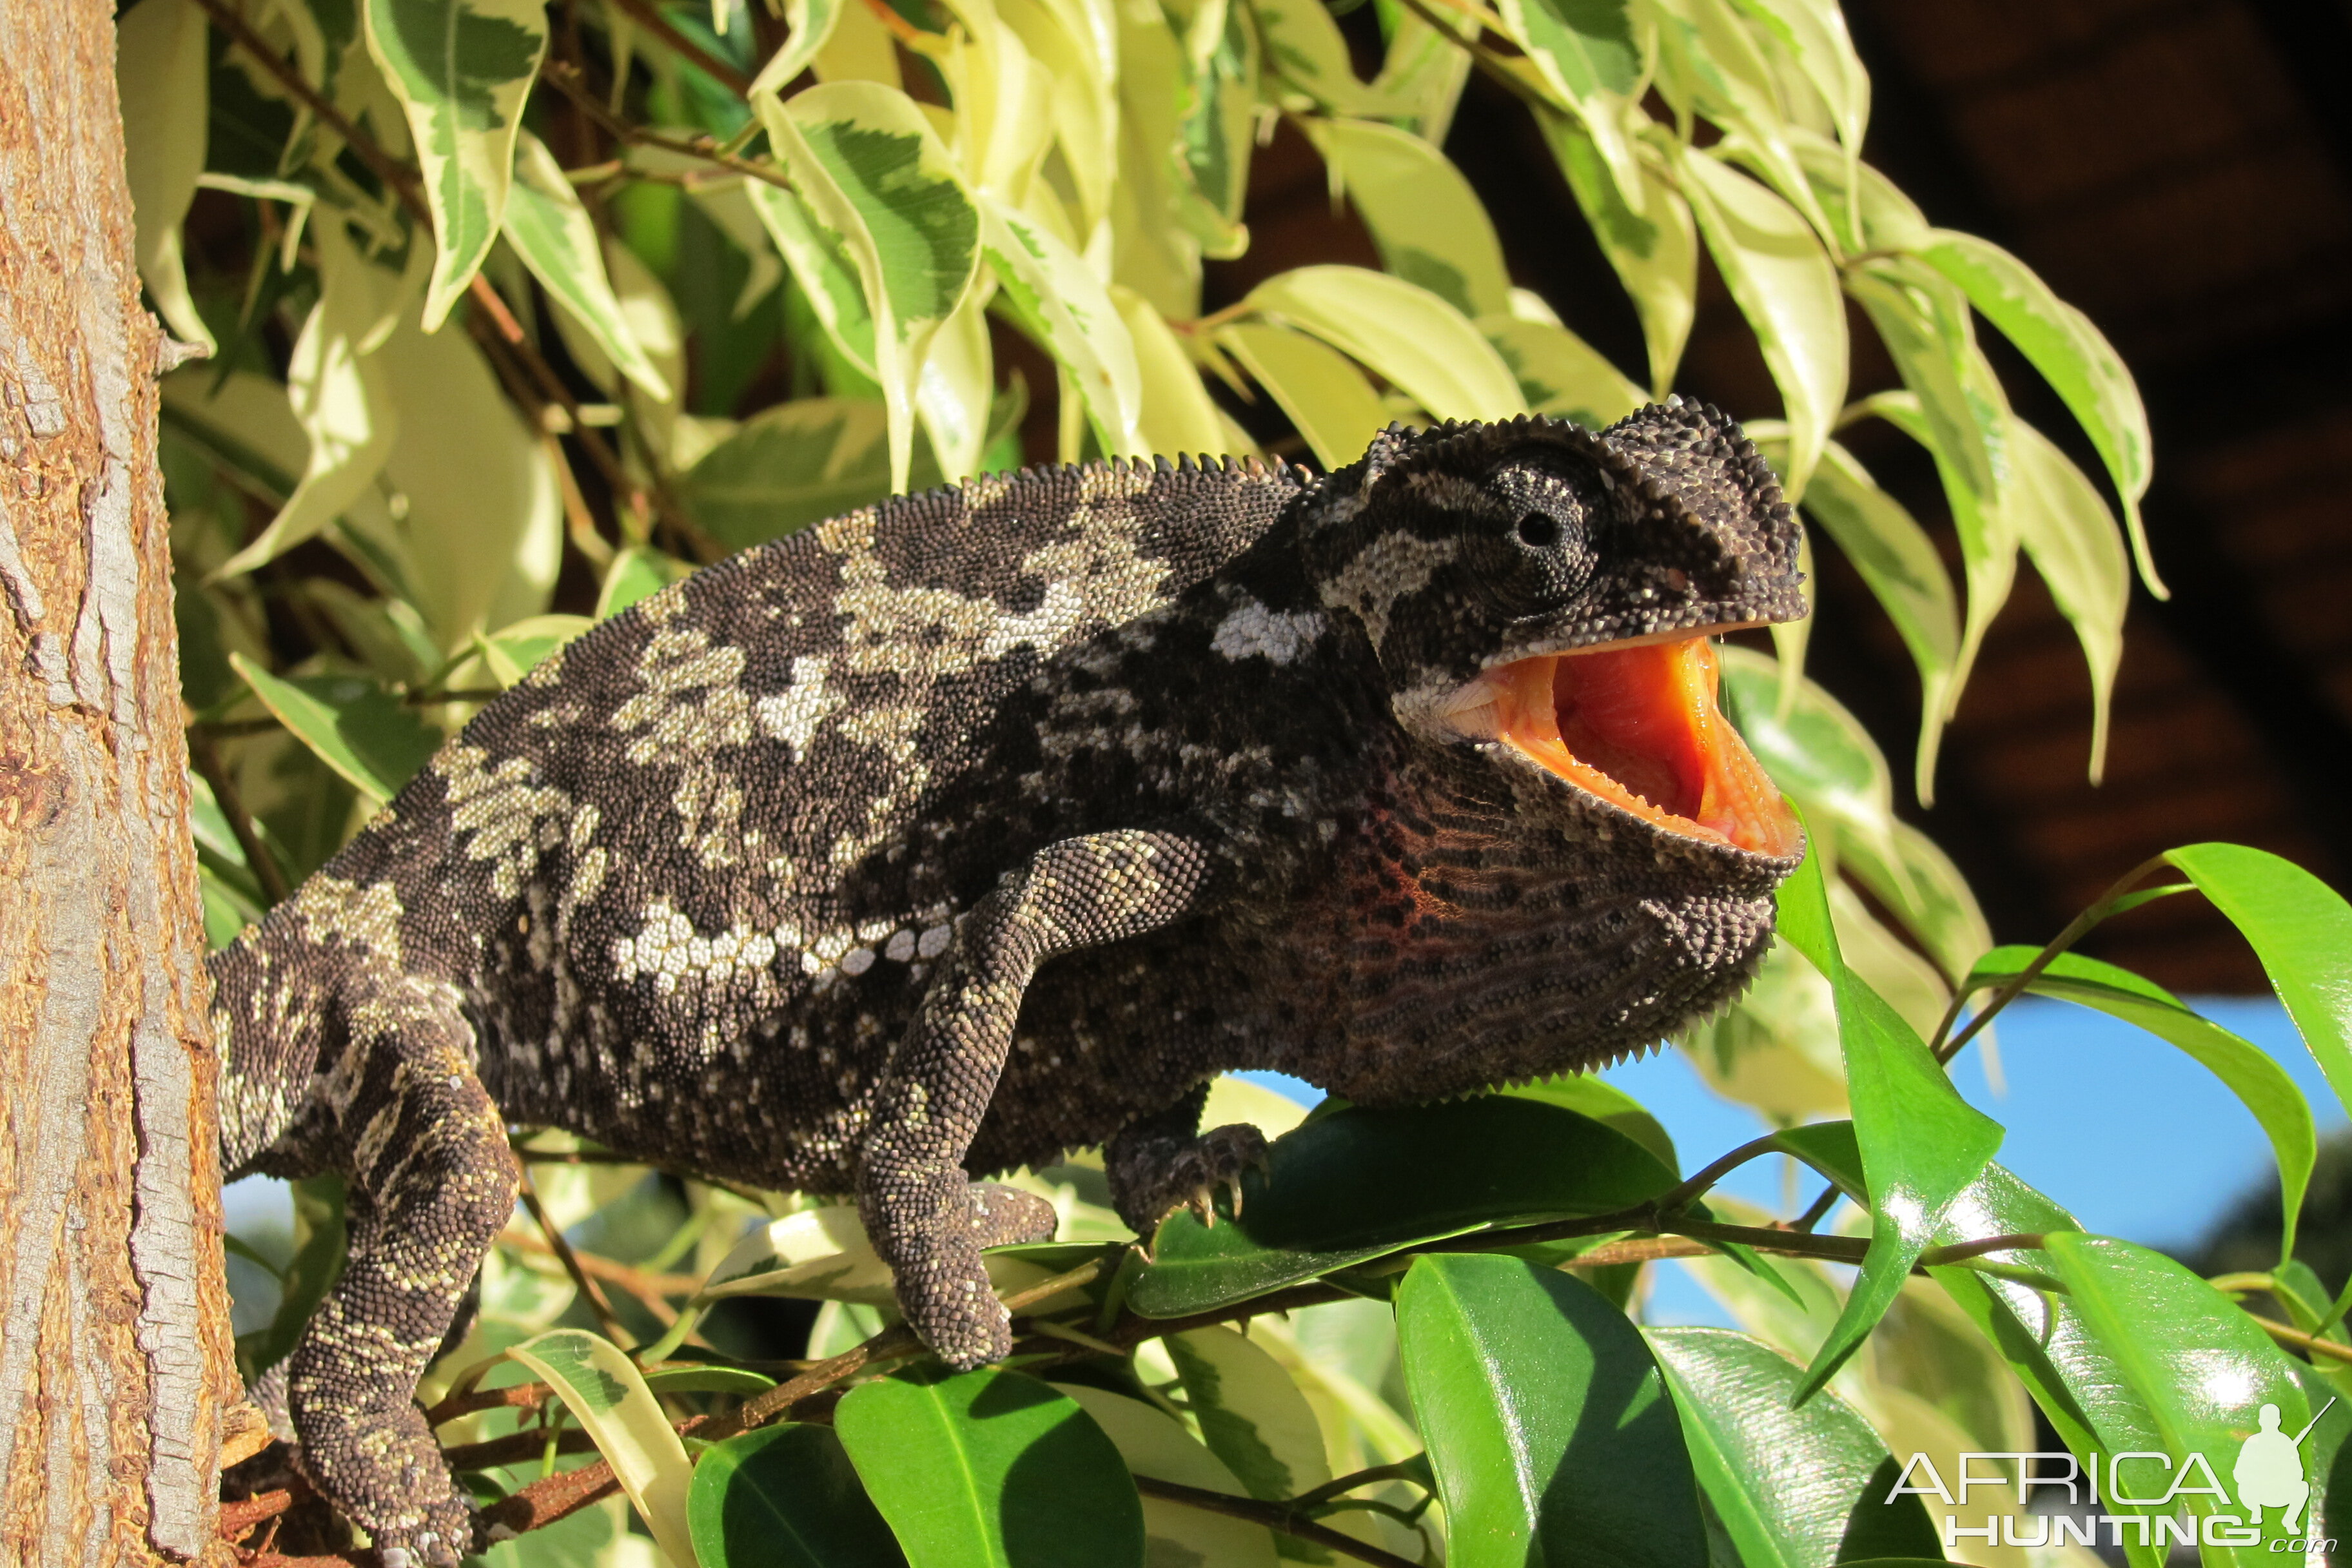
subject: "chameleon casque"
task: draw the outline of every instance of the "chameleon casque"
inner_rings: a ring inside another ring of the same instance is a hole
[[[998,476],[866,508],[711,566],[584,634],[485,709],[328,865],[214,962],[225,1169],[348,1178],[349,1264],[289,1360],[287,1400],[305,1471],[395,1566],[470,1551],[476,1528],[412,1396],[518,1191],[509,1124],[563,1127],[648,1163],[770,1187],[855,1194],[909,1324],[953,1367],[1003,1357],[1011,1342],[980,1248],[1051,1229],[1041,1201],[968,1179],[1102,1142],[1115,1203],[1139,1232],[1263,1153],[1254,1128],[1198,1129],[1207,1080],[1229,1068],[1281,1068],[1363,1104],[1419,1102],[1606,1062],[1736,997],[1769,938],[1772,890],[1801,850],[1796,824],[1717,706],[1711,633],[1801,616],[1796,521],[1755,448],[1712,408],[1670,402],[1597,434],[1545,418],[1382,433],[1358,464],[1323,478],[1264,464],[1094,464]]]

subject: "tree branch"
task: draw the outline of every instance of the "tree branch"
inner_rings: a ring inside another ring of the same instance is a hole
[[[1414,1562],[1346,1535],[1295,1511],[1292,1504],[1244,1498],[1138,1475],[1133,1478],[1139,1492],[1146,1496],[1249,1521],[1383,1568],[1419,1568]]]

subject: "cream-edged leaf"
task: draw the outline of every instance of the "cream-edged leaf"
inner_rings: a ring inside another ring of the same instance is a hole
[[[1036,219],[991,199],[983,199],[983,239],[987,259],[1000,284],[999,297],[1077,386],[1103,448],[1113,456],[1142,456],[1147,451],[1140,434],[1141,384],[1134,344],[1124,320],[1101,280],[1085,260]]]
[[[1646,402],[1645,395],[1604,356],[1564,326],[1513,315],[1482,317],[1476,324],[1510,368],[1531,411],[1570,419],[1597,430],[1632,413]]]
[[[1747,319],[1783,399],[1791,445],[1783,477],[1789,499],[1799,500],[1844,401],[1850,351],[1839,276],[1810,224],[1776,194],[1706,153],[1685,152],[1679,160],[1685,192],[1727,287]]]
[[[2148,554],[2138,510],[2151,474],[2151,446],[2146,414],[2136,384],[2115,349],[2083,312],[2059,299],[2030,268],[1993,243],[1958,231],[1935,230],[1917,254],[1967,292],[1970,300],[2042,374],[2090,435],[2121,498],[2134,552],[2143,579],[2159,597],[2165,591]]]
[[[535,136],[524,131],[518,141],[514,179],[503,220],[503,234],[550,297],[590,335],[615,368],[660,403],[671,402],[674,390],[638,343],[606,272],[596,226],[550,150]]]
[[[122,112],[127,178],[134,210],[138,269],[165,322],[179,338],[211,352],[217,346],[190,296],[183,258],[181,227],[204,169],[209,108],[206,20],[194,0],[146,0],[125,13],[118,26],[116,71]]]
[[[906,489],[913,463],[917,391],[930,339],[963,300],[974,279],[981,249],[981,217],[971,193],[923,110],[900,91],[872,82],[838,82],[812,89],[782,104],[764,95],[756,105],[772,142],[816,221],[836,235],[857,276],[874,326],[874,369],[888,410],[892,489]]]
[[[1633,183],[1621,186],[1589,134],[1568,116],[1538,110],[1536,117],[1593,234],[1634,306],[1644,332],[1653,397],[1663,398],[1671,387],[1696,314],[1698,247],[1691,206],[1647,152],[1636,160]]]
[[[2130,564],[2113,515],[2096,488],[2065,455],[2032,426],[2013,416],[2009,425],[2013,461],[2012,511],[2020,541],[2078,638],[2090,673],[2095,713],[2088,776],[2095,784],[2103,774],[2114,684],[2120,660],[2130,583]]]
[[[978,472],[987,442],[994,393],[993,361],[982,290],[972,290],[932,339],[924,362],[917,394],[918,410],[942,477],[947,482],[958,482]]]
[[[1527,412],[1517,382],[1502,358],[1466,318],[1431,291],[1386,274],[1352,267],[1319,264],[1279,274],[1255,288],[1244,302],[1257,312],[1311,332],[1374,371],[1438,419],[1489,420],[1506,418]]]
[[[1308,119],[1300,122],[1328,163],[1334,189],[1344,194],[1371,233],[1387,271],[1431,290],[1471,318],[1509,311],[1511,289],[1499,242],[1483,205],[1468,183],[1443,153],[1420,138],[1388,125],[1368,121]]]
[[[1322,1435],[1312,1408],[1282,1364],[1269,1352],[1233,1328],[1214,1326],[1168,1337],[1167,1350],[1183,1383],[1188,1402],[1206,1444],[1255,1497],[1280,1501],[1312,1489],[1331,1479]]]
[[[299,483],[263,532],[216,570],[215,578],[248,572],[317,534],[368,491],[393,451],[399,423],[397,390],[387,384],[380,360],[365,349],[378,324],[388,275],[361,258],[340,220],[318,225],[320,296],[297,339],[289,366],[287,396],[310,448]]]
[[[785,41],[767,61],[752,81],[748,97],[778,92],[814,63],[829,41],[849,0],[785,0],[784,17],[789,31]]]
[[[1114,285],[1109,292],[1132,341],[1138,368],[1140,405],[1139,435],[1143,449],[1161,455],[1240,454],[1255,450],[1250,446],[1234,447],[1193,363],[1167,323],[1149,303],[1132,290]]]
[[[698,1560],[687,1513],[692,1468],[683,1445],[637,1367],[620,1349],[600,1336],[581,1330],[558,1329],[536,1336],[509,1352],[553,1388],[612,1467],[614,1477],[675,1568],[696,1568]]]
[[[370,52],[402,104],[416,153],[438,249],[425,295],[425,331],[436,331],[478,270],[499,230],[509,196],[516,141],[524,104],[547,46],[545,6],[537,0],[364,0],[364,30]]]
[[[1303,332],[1270,323],[1239,321],[1217,328],[1215,341],[1272,396],[1307,443],[1318,461],[1328,470],[1342,467],[1360,457],[1373,436],[1390,421],[1390,413],[1360,370],[1343,354]]]

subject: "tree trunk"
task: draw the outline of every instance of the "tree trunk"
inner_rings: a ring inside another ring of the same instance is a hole
[[[195,867],[190,840],[167,524],[156,458],[158,356],[172,348],[140,304],[110,0],[0,0],[0,1556],[45,1567],[194,1558],[214,1540],[220,1413],[236,1390],[221,1259],[216,1131]]]

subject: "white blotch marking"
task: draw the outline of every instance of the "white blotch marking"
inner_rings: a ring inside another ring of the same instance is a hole
[[[1234,661],[1261,655],[1277,665],[1287,664],[1320,636],[1326,623],[1319,612],[1276,612],[1253,598],[1245,600],[1224,618],[1213,637],[1212,647],[1225,658]]]
[[[953,929],[950,925],[941,924],[929,929],[922,932],[917,943],[917,953],[924,960],[934,959],[945,951],[952,938]]]
[[[859,947],[851,950],[843,955],[840,961],[840,967],[843,973],[855,977],[862,974],[870,969],[877,956],[871,948]]]
[[[901,929],[891,935],[882,955],[894,962],[905,963],[914,956],[917,950],[917,934],[910,929]]]

